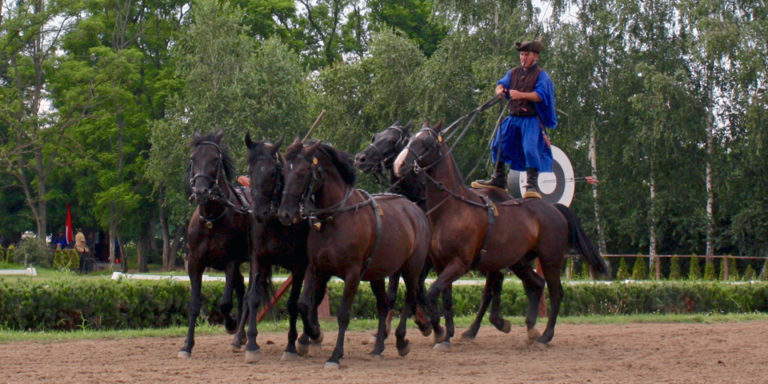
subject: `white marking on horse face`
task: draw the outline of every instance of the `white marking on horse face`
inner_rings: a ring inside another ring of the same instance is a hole
[[[410,148],[406,147],[399,153],[394,162],[393,166],[394,172],[396,177],[403,177],[400,173],[401,168],[405,162],[409,149]]]

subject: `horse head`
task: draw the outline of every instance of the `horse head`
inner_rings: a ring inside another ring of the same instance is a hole
[[[249,134],[245,135],[245,144],[249,151],[248,156],[248,175],[250,179],[250,190],[253,203],[252,214],[259,223],[264,222],[270,218],[276,217],[283,189],[283,177],[282,173],[283,161],[278,150],[283,142],[282,138],[273,144],[265,141],[253,141]]]
[[[349,155],[321,142],[305,145],[298,139],[286,149],[284,174],[285,182],[281,204],[277,214],[280,220],[285,226],[299,221],[302,204],[306,214],[310,214],[315,206],[321,206],[327,203],[326,199],[332,199],[353,187],[356,177],[353,162]]]
[[[189,145],[192,149],[190,157],[190,173],[189,184],[191,188],[193,196],[199,204],[205,204],[211,201],[218,200],[222,194],[222,190],[232,175],[233,171],[232,161],[228,154],[221,146],[221,140],[224,134],[220,131],[217,133],[202,136],[196,133]]]
[[[440,160],[442,156],[442,152],[440,148],[443,142],[443,138],[441,133],[442,127],[442,121],[438,122],[434,127],[430,127],[428,120],[423,125],[421,130],[411,138],[407,145],[398,155],[394,162],[393,168],[396,176],[401,177],[413,171],[414,166],[417,165],[422,168],[430,166]]]
[[[355,166],[363,172],[367,173],[373,171],[381,171],[392,164],[396,156],[406,145],[410,137],[410,130],[412,126],[412,120],[404,125],[398,120],[383,131],[374,134],[372,141],[365,149],[356,154],[354,161]]]

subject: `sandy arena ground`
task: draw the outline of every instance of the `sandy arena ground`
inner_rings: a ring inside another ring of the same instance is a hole
[[[363,344],[369,338],[370,332],[348,332],[341,369],[333,371],[322,368],[335,342],[336,332],[327,332],[322,347],[312,349],[309,357],[287,362],[279,360],[287,337],[282,333],[261,333],[258,339],[263,351],[259,364],[244,364],[243,354],[230,352],[228,346],[231,339],[228,335],[198,337],[191,359],[178,359],[177,352],[184,340],[180,337],[56,342],[17,342],[0,344],[0,383],[336,383],[687,383],[768,383],[768,320],[734,323],[702,324],[558,325],[553,343],[545,349],[526,346],[524,328],[514,327],[510,334],[503,334],[488,326],[482,328],[477,338],[472,342],[456,337],[448,353],[432,349],[431,338],[423,338],[415,328],[409,329],[409,338],[413,344],[411,354],[404,358],[398,358],[393,335],[388,340],[383,360],[375,360],[368,357],[369,346]]]

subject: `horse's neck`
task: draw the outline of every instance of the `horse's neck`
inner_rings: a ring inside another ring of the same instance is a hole
[[[315,200],[314,205],[318,208],[323,208],[331,206],[340,202],[346,197],[348,193],[351,193],[350,189],[354,189],[354,186],[349,186],[343,181],[338,173],[335,170],[327,172],[320,189],[315,194]]]
[[[390,191],[392,192],[401,194],[405,196],[410,200],[416,202],[423,200],[425,198],[424,193],[425,187],[423,177],[419,177],[414,173],[412,172],[406,175],[401,178],[394,175],[394,171],[390,167],[390,183],[397,186]]]
[[[441,147],[441,152],[445,154],[434,166],[427,170],[427,174],[432,178],[441,183],[444,189],[465,197],[470,193],[469,189],[464,185],[463,178],[452,154],[448,153],[449,149],[444,143]],[[449,195],[449,193],[441,189],[433,182],[427,180],[426,185],[426,192],[427,200],[433,204],[439,203]]]

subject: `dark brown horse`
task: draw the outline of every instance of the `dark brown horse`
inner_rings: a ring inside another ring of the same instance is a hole
[[[354,187],[355,171],[350,156],[325,144],[317,143],[306,146],[297,140],[286,151],[286,183],[278,215],[284,224],[294,223],[300,218],[300,204],[303,204],[303,213],[309,217],[312,228],[308,238],[308,254],[310,263],[299,307],[304,320],[314,321],[316,291],[324,292],[328,281],[334,275],[345,282],[342,301],[337,312],[339,330],[335,349],[326,364],[327,368],[338,368],[339,360],[343,355],[344,335],[349,322],[349,312],[361,279],[369,282],[376,298],[379,323],[376,343],[371,354],[379,356],[384,349],[386,321],[389,305],[385,291],[384,279],[396,273],[403,277],[406,287],[406,306],[395,334],[399,354],[404,357],[411,348],[405,337],[407,317],[416,310],[419,293],[418,284],[429,247],[430,229],[428,219],[417,205],[398,195],[378,195],[374,197]],[[308,336],[317,336],[316,330],[309,327]],[[300,346],[308,344],[303,334],[299,341]]]
[[[529,341],[546,345],[552,340],[563,292],[560,276],[568,246],[574,246],[597,273],[606,273],[607,265],[584,232],[576,216],[566,207],[558,204],[552,205],[539,199],[491,204],[485,199],[465,186],[454,158],[441,134],[442,122],[433,127],[425,124],[419,133],[412,137],[407,147],[397,156],[394,167],[397,176],[416,170],[423,173],[427,181],[426,198],[433,230],[430,255],[439,277],[430,287],[428,297],[432,301],[455,280],[472,269],[485,273],[498,272],[510,266],[522,280],[529,300],[529,310],[526,319]],[[550,309],[548,322],[544,333],[540,335],[535,329],[539,301],[543,292],[543,281],[530,267],[530,261],[539,258],[550,296]],[[439,317],[432,315],[433,326],[439,325]]]
[[[401,178],[394,174],[393,165],[395,158],[407,145],[411,135],[412,121],[402,125],[399,120],[382,131],[376,133],[367,147],[355,155],[355,166],[365,173],[372,173],[380,180],[387,176],[382,174],[387,173],[390,187],[387,191],[401,194],[410,200],[417,203],[426,212],[425,181],[423,174],[411,172]],[[475,320],[463,334],[463,338],[475,338],[489,304],[492,304],[490,319],[491,323],[503,332],[508,333],[511,329],[510,323],[501,316],[500,297],[504,276],[501,272],[495,271],[487,274],[485,287],[483,292],[481,305]],[[454,334],[454,326],[452,304],[452,287],[448,285],[442,293],[443,303],[443,314],[446,320],[446,327],[447,335],[441,347],[446,347]],[[512,200],[511,196],[497,189],[471,189],[477,193],[484,195],[497,202]],[[388,295],[392,298],[396,293],[397,285],[389,284]],[[425,278],[427,269],[431,268],[431,261],[424,272]]]
[[[291,289],[288,300],[289,325],[288,342],[282,358],[289,359],[297,355],[295,343],[298,337],[296,326],[298,314],[297,304],[308,263],[306,246],[309,226],[306,220],[287,226],[282,225],[277,218],[277,211],[282,196],[284,180],[282,172],[284,161],[279,151],[282,140],[273,144],[262,141],[252,141],[250,135],[246,135],[245,142],[248,149],[248,171],[252,203],[252,219],[251,278],[247,295],[248,313],[248,326],[245,359],[248,364],[258,361],[260,348],[256,342],[257,332],[257,318],[259,305],[270,299],[272,267],[276,265],[289,270],[292,275]]]
[[[199,203],[190,220],[187,231],[189,255],[187,268],[191,287],[191,294],[188,312],[188,331],[185,344],[179,352],[179,357],[189,357],[194,344],[194,333],[196,321],[200,313],[202,274],[207,267],[225,271],[226,277],[225,289],[220,304],[221,310],[225,317],[225,327],[231,333],[236,331],[238,322],[229,314],[233,306],[232,293],[234,289],[238,299],[237,314],[238,319],[242,316],[243,298],[245,287],[239,267],[243,263],[248,261],[249,251],[249,226],[248,203],[236,190],[230,182],[233,176],[232,159],[220,144],[223,134],[219,133],[203,136],[196,134],[190,144],[192,149],[189,182],[194,199]],[[239,349],[245,336],[239,331],[233,342],[233,347]]]

